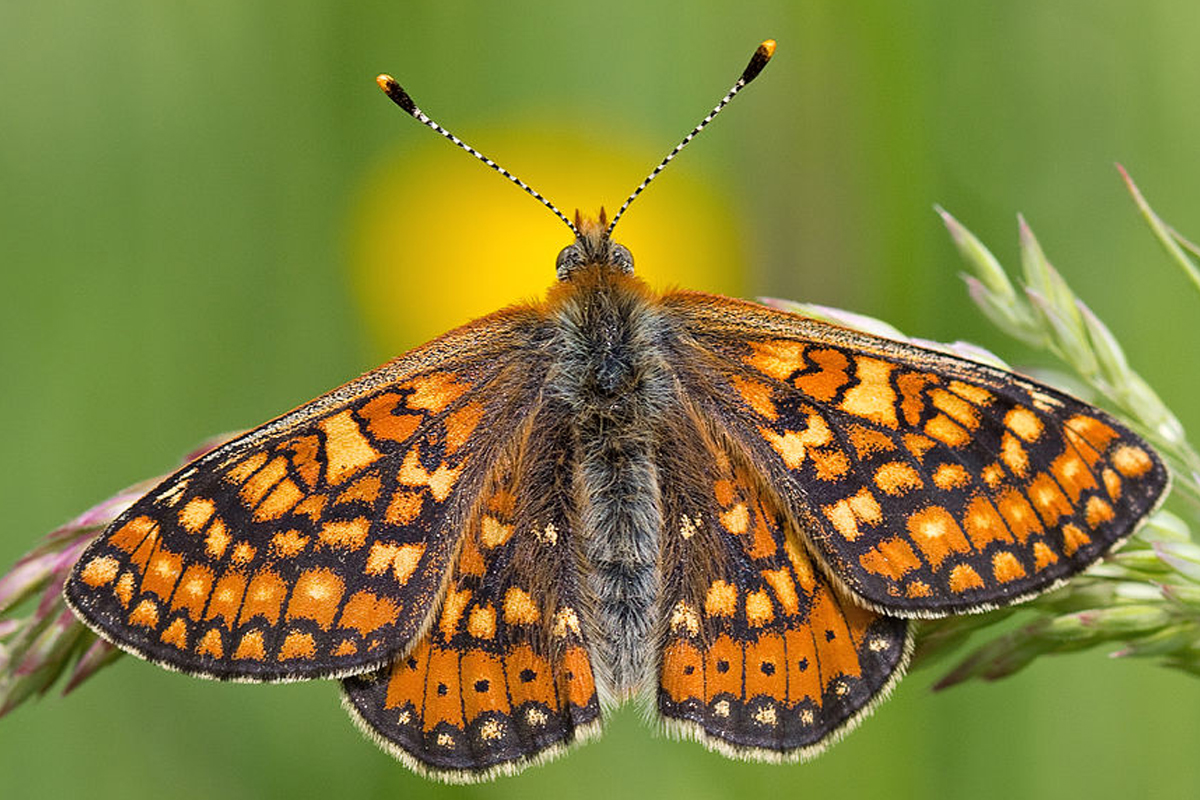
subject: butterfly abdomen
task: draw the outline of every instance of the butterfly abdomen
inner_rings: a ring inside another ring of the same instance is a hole
[[[580,556],[589,600],[586,627],[594,647],[597,682],[608,700],[620,700],[652,679],[656,608],[659,592],[659,533],[662,526],[657,461],[662,416],[673,401],[674,383],[660,345],[664,327],[649,290],[638,280],[605,268],[591,268],[573,276],[550,300],[557,331],[549,388],[571,410],[576,454],[572,484],[579,516]]]

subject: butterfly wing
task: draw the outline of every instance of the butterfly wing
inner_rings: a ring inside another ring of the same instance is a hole
[[[267,681],[343,675],[380,667],[420,633],[435,610],[466,519],[470,516],[489,462],[524,416],[523,405],[539,384],[536,361],[523,356],[538,321],[533,311],[517,309],[493,315],[446,335],[191,462],[130,507],[83,554],[65,585],[66,600],[88,625],[121,648],[168,667],[208,677]]]
[[[415,648],[375,674],[344,679],[345,705],[361,727],[387,750],[417,771],[453,782],[486,780],[498,773],[511,773],[549,756],[599,728],[599,705],[581,615],[577,544],[569,506],[571,474],[567,457],[573,448],[563,409],[547,405],[537,413],[520,449],[497,463],[483,493],[487,500],[465,527],[463,546],[456,559],[438,617]]]
[[[1126,538],[1163,497],[1169,475],[1153,449],[1103,411],[1024,377],[934,351],[871,336],[750,303],[682,292],[665,300],[683,320],[692,357],[706,366],[683,377],[695,397],[730,433],[771,485],[778,487],[785,507],[831,576],[866,605],[900,616],[935,616],[993,608],[1034,596],[1077,574]]]
[[[687,450],[671,454],[663,496],[662,560],[664,571],[660,610],[665,644],[659,664],[658,709],[671,728],[730,755],[777,761],[812,756],[849,729],[884,696],[902,673],[911,647],[907,622],[860,607],[833,588],[753,466],[738,454],[738,448],[700,420],[686,438]]]

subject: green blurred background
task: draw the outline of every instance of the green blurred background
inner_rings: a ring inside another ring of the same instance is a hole
[[[4,442],[0,563],[9,564],[45,531],[122,486],[163,471],[206,435],[258,423],[475,314],[473,275],[499,272],[491,307],[545,287],[566,232],[542,209],[396,111],[371,83],[377,71],[396,73],[427,111],[570,209],[616,204],[732,82],[759,39],[779,40],[775,63],[633,209],[621,231],[647,272],[696,288],[812,300],[881,316],[916,336],[979,341],[1021,364],[1040,361],[988,329],[962,292],[957,257],[930,206],[940,202],[1015,264],[1017,210],[1027,215],[1052,260],[1126,345],[1130,358],[1192,430],[1200,430],[1197,297],[1161,254],[1124,193],[1112,163],[1125,163],[1163,216],[1199,237],[1200,5],[1193,0],[1010,0],[1006,2],[630,2],[184,3],[67,1],[0,6],[0,116],[0,441]],[[47,698],[0,721],[0,796],[19,797],[475,796],[480,797],[1057,797],[1195,796],[1200,782],[1200,683],[1173,673],[1095,653],[1043,659],[1009,681],[930,693],[937,668],[916,671],[861,729],[812,764],[781,767],[742,764],[652,734],[632,709],[614,716],[602,740],[519,778],[463,789],[425,783],[361,738],[339,708],[335,684],[224,685],[192,679],[126,658],[67,699]],[[616,188],[591,195],[594,174],[616,173]],[[435,205],[441,222],[411,224]],[[470,248],[439,256],[439,242]]]

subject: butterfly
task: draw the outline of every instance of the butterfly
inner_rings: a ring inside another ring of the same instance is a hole
[[[1017,374],[744,301],[687,291],[655,292],[634,275],[631,252],[610,237],[617,218],[650,180],[770,59],[775,43],[767,41],[722,103],[655,169],[613,219],[568,219],[526,186],[572,228],[576,239],[557,258],[558,279],[543,302],[510,307],[450,332],[186,464],[125,511],[81,556],[64,589],[68,604],[95,632],[135,655],[187,674],[248,682],[340,678],[349,715],[382,747],[421,773],[448,781],[474,781],[517,771],[598,733],[606,710],[630,698],[647,698],[666,728],[731,756],[780,762],[813,756],[856,724],[901,678],[912,650],[912,619],[975,612],[1016,603],[1058,586],[1119,545],[1160,502],[1169,478],[1155,450],[1107,413]],[[379,84],[408,113],[487,162],[426,116],[394,81],[382,75]]]

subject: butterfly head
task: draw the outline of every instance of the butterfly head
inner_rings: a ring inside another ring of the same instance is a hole
[[[556,270],[559,281],[569,279],[575,271],[587,266],[606,266],[626,274],[633,274],[633,258],[629,249],[610,238],[611,227],[608,222],[605,210],[601,208],[597,219],[585,217],[577,209],[573,229],[576,234],[575,242],[562,249],[557,257]]]

